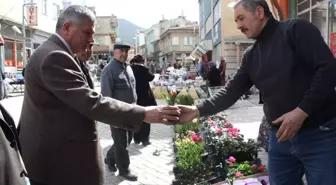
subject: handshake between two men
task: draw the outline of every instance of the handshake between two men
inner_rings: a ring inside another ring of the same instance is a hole
[[[199,117],[199,112],[196,106],[195,106],[176,105],[178,106],[154,106],[146,107],[145,109],[145,113],[144,122],[151,123],[160,123],[170,125],[182,124],[190,122],[195,118]]]

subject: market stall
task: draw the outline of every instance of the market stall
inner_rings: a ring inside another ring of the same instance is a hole
[[[176,156],[175,165],[173,169],[175,180],[171,183],[174,185],[195,184],[206,185],[210,184],[223,185],[244,185],[252,183],[256,185],[269,185],[266,168],[258,157],[258,153],[260,148],[256,140],[252,139],[246,139],[239,129],[234,127],[234,125],[230,123],[225,114],[222,112],[215,115],[194,120],[190,123],[174,126],[175,137],[173,138],[174,144],[174,151]],[[178,94],[174,89],[179,89],[176,83],[174,85],[177,87],[169,87],[169,83],[165,86],[158,86],[157,89],[161,89],[160,96],[170,105],[180,104],[187,105],[193,105],[195,101],[199,97],[193,97],[193,92],[198,95],[196,88],[201,88],[195,82],[191,85],[184,81],[180,82],[186,86],[181,86],[181,90]],[[216,88],[209,88],[209,94],[212,95],[222,87]],[[173,89],[170,92],[168,89]],[[173,83],[173,79],[170,83]]]

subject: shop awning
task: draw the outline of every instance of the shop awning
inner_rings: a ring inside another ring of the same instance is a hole
[[[190,55],[194,58],[198,58],[205,54],[206,54],[207,51],[212,50],[212,45],[211,40],[203,40],[200,44],[196,46],[196,47],[192,52]]]

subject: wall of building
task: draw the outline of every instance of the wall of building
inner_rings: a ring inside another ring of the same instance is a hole
[[[113,15],[111,16],[97,16],[96,19],[95,32],[94,36],[95,42],[96,42],[102,46],[108,46],[104,48],[109,48],[107,49],[109,50],[104,52],[108,52],[112,50],[113,46],[116,41],[117,36],[117,32],[118,26],[116,17]]]
[[[38,29],[42,31],[50,33],[54,33],[55,31],[55,27],[58,15],[57,11],[54,11],[56,5],[57,6],[59,7],[59,11],[62,7],[62,3],[61,0],[46,0],[46,5],[47,9],[46,10],[46,14],[44,14],[43,9],[43,0],[35,0],[32,2],[35,2],[38,7],[38,26],[32,28],[37,29]],[[0,17],[4,17],[4,19],[20,24],[22,24],[22,6],[24,1],[22,0],[14,0],[8,1],[2,0],[4,1],[0,1]],[[25,9],[25,15],[27,15],[27,9]]]
[[[183,30],[176,32],[172,32],[163,37],[160,42],[162,46],[162,50],[163,54],[165,54],[171,52],[185,52],[189,53],[192,52],[195,46],[198,42],[198,32],[193,33],[185,30]],[[178,39],[178,43],[176,43],[176,39],[177,41]],[[175,41],[173,41],[173,37],[174,39]]]
[[[22,50],[23,35],[16,32],[12,29],[12,26],[16,26],[22,33],[22,22],[23,16],[22,7],[24,2],[32,2],[29,0],[13,0],[9,1],[0,1],[0,10],[1,26],[0,33],[6,39],[5,45],[0,51],[0,55],[3,57],[0,57],[1,66],[5,72],[12,72],[14,73],[22,68],[23,65],[22,60],[23,51]],[[25,22],[26,28],[26,46],[28,57],[27,55],[27,59],[33,51],[40,44],[44,42],[49,36],[55,32],[56,22],[62,7],[62,3],[61,0],[33,0],[33,3],[36,3],[37,11],[38,25],[29,27],[27,25],[27,21]],[[24,7],[24,14],[28,20],[27,11],[29,7]]]
[[[226,1],[221,1],[221,26],[220,30],[221,38],[221,47],[220,45],[221,50],[220,55],[216,48],[215,56],[217,60],[222,56],[227,63],[227,74],[234,74],[240,65],[242,54],[247,47],[253,43],[253,40],[247,39],[245,35],[241,33],[241,32],[237,27],[234,16],[234,12],[233,8],[229,7],[229,3],[235,2],[235,0],[230,0]],[[267,0],[268,3],[272,12],[274,12],[274,8],[272,8],[270,1],[271,0]]]

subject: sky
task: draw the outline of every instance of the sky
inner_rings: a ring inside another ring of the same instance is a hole
[[[96,11],[98,16],[108,16],[114,14],[119,18],[123,18],[141,27],[146,28],[150,28],[154,24],[158,23],[162,18],[163,15],[165,19],[170,19],[175,18],[181,15],[183,9],[184,15],[188,20],[195,21],[199,21],[199,7],[198,0],[73,0],[73,3],[77,1],[86,3],[87,5],[96,7]]]

